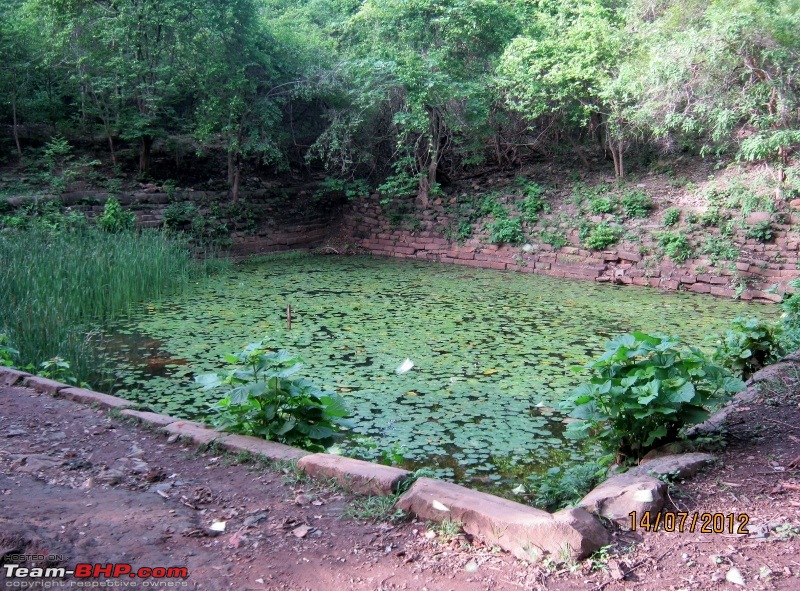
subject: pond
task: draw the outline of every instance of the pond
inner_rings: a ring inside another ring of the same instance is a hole
[[[118,391],[161,412],[187,418],[202,418],[221,392],[198,389],[192,377],[223,368],[222,358],[267,335],[275,346],[301,355],[307,364],[300,375],[344,396],[353,412],[356,434],[340,444],[346,454],[371,459],[382,454],[401,454],[409,468],[429,466],[441,477],[474,484],[512,484],[511,474],[526,470],[539,471],[561,461],[580,460],[586,450],[562,438],[563,418],[555,409],[561,399],[587,376],[570,370],[598,356],[605,342],[617,334],[638,330],[680,335],[686,343],[702,346],[713,333],[723,330],[731,319],[741,315],[776,317],[776,308],[675,292],[621,287],[533,275],[370,257],[322,257],[289,255],[245,263],[170,301],[147,305],[115,329],[111,341],[124,358],[117,369]],[[401,376],[395,370],[408,357],[415,367]],[[286,304],[292,308],[291,331],[286,326]]]

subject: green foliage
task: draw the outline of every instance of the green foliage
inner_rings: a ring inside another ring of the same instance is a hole
[[[772,240],[774,236],[774,229],[770,220],[765,220],[754,225],[748,228],[746,232],[746,237],[763,243]]]
[[[680,219],[681,214],[681,210],[676,207],[671,207],[666,210],[662,218],[662,224],[667,227],[676,225]]]
[[[592,250],[602,250],[617,243],[621,237],[622,233],[620,229],[610,226],[607,222],[602,222],[591,226],[582,242],[585,247]]]
[[[621,202],[627,216],[631,218],[646,218],[653,207],[653,203],[650,197],[645,193],[641,191],[630,191],[623,196]]]
[[[569,465],[565,468],[557,466],[549,469],[543,474],[530,476],[527,480],[528,489],[535,491],[534,506],[550,512],[554,512],[576,504],[597,485],[605,479],[607,472],[607,468],[598,464],[590,462],[589,463]]]
[[[39,364],[41,360],[59,357],[68,360],[75,375],[81,380],[94,382],[103,365],[94,357],[93,346],[98,337],[93,324],[125,314],[133,303],[157,299],[184,287],[192,276],[203,275],[202,267],[192,262],[185,244],[156,232],[131,233],[123,240],[117,235],[101,231],[96,228],[68,221],[56,222],[56,214],[50,212],[43,218],[34,217],[29,226],[23,230],[10,228],[0,232],[0,302],[0,327],[17,346],[21,364]]]
[[[0,331],[0,365],[8,367],[14,367],[20,352],[10,345],[10,340],[6,334]]]
[[[569,423],[565,435],[578,439],[590,437],[602,443],[609,452],[635,459],[641,458],[652,447],[675,440],[684,427],[701,422],[709,416],[709,405],[717,404],[744,388],[744,383],[731,375],[730,371],[713,363],[697,348],[680,349],[677,338],[635,332],[612,339],[606,345],[606,351],[598,360],[584,366],[594,374],[590,381],[573,391],[570,398],[562,407],[579,421]]]
[[[237,368],[224,372],[198,376],[194,379],[208,389],[224,385],[230,388],[225,397],[211,409],[216,413],[211,421],[218,429],[265,438],[315,451],[323,451],[332,444],[335,434],[342,428],[350,425],[344,419],[350,414],[343,401],[338,395],[320,390],[307,380],[293,377],[303,366],[302,361],[285,351],[269,352],[265,339],[248,345],[239,355],[226,355],[226,362],[240,364]]]
[[[503,217],[487,224],[487,229],[489,232],[489,239],[492,244],[510,244],[514,245],[522,243],[525,239],[522,226],[522,222],[520,218],[513,218]]]
[[[38,375],[63,383],[70,384],[76,386],[84,387],[88,385],[79,381],[72,371],[70,363],[60,357],[56,356],[41,363],[39,367]]]
[[[594,215],[608,214],[614,211],[614,203],[610,197],[599,197],[594,197],[589,200],[589,211]]]
[[[348,200],[355,200],[369,194],[370,190],[369,183],[363,179],[356,179],[354,180],[331,177],[326,177],[320,184],[320,189],[316,195],[321,195],[325,193],[343,193]]]
[[[718,236],[712,235],[708,235],[699,250],[703,254],[708,256],[713,264],[717,264],[721,260],[725,260],[734,261],[738,259],[739,255],[739,250],[731,240]]]
[[[693,256],[693,250],[688,238],[683,232],[677,231],[665,231],[660,233],[656,237],[657,241],[663,253],[671,258],[674,262],[682,262],[687,260]]]
[[[531,194],[526,196],[523,200],[517,202],[516,207],[526,222],[535,223],[538,219],[538,214],[546,210],[549,206],[546,201],[544,201],[540,195]]]
[[[97,218],[97,226],[104,231],[110,233],[131,232],[134,228],[136,218],[133,212],[123,210],[119,201],[114,197],[109,197],[105,204],[103,213]]]
[[[395,504],[397,501],[397,496],[394,495],[390,496],[377,496],[357,497],[350,500],[342,514],[342,517],[364,522],[398,522],[405,518],[403,511],[395,508]]]
[[[569,243],[563,232],[559,231],[549,231],[545,230],[540,232],[539,236],[542,242],[549,244],[558,250]]]
[[[242,214],[242,218],[246,227],[250,228],[249,209],[244,205],[229,204],[225,210],[217,204],[212,204],[204,213],[192,202],[180,201],[169,204],[164,211],[164,227],[170,234],[182,234],[189,238],[193,244],[204,247],[227,246],[230,242],[230,232],[226,224],[221,218],[225,215],[235,213],[232,208],[238,208]]]
[[[752,374],[764,367],[779,360],[785,353],[780,340],[779,328],[773,323],[755,318],[738,317],[731,321],[731,326],[721,335],[717,335],[717,347],[712,360],[727,368],[744,379],[748,379]]]

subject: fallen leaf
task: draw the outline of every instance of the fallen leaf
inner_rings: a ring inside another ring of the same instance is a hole
[[[432,503],[432,507],[437,510],[440,511],[449,512],[450,510],[449,508],[437,500],[433,500]]]

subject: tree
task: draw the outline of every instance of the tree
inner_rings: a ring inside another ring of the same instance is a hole
[[[507,104],[514,110],[521,112],[533,125],[544,120],[560,129],[563,137],[569,141],[587,167],[589,163],[570,133],[574,128],[590,128],[611,153],[617,176],[623,177],[624,124],[618,110],[618,94],[613,91],[613,83],[626,48],[623,21],[614,2],[607,0],[571,0],[564,2],[543,1],[535,3],[527,19],[528,25],[524,35],[515,38],[506,49],[498,67],[498,85],[504,91]]]

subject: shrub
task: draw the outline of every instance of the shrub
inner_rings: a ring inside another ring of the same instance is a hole
[[[592,250],[602,250],[618,242],[621,235],[621,231],[608,225],[605,221],[591,227],[583,241],[585,247]]]
[[[646,218],[653,207],[652,199],[645,193],[641,191],[632,191],[625,194],[622,199],[622,205],[628,217],[635,218]]]
[[[708,235],[704,243],[700,248],[701,253],[709,256],[712,263],[715,264],[720,260],[736,260],[739,256],[739,250],[731,240],[717,236]]]
[[[569,466],[565,468],[557,467],[550,468],[545,474],[530,476],[527,480],[530,489],[535,491],[534,506],[552,512],[576,504],[598,484],[603,481],[607,473],[607,468],[595,463],[588,463]]]
[[[8,336],[4,333],[0,331],[0,365],[13,368],[19,355],[19,352],[11,346]]]
[[[666,231],[657,235],[657,241],[664,254],[676,262],[682,262],[687,260],[692,257],[693,253],[692,248],[686,235],[681,232]]]
[[[783,356],[784,352],[779,340],[779,334],[778,327],[773,323],[754,318],[738,317],[731,322],[731,327],[721,335],[717,335],[718,344],[712,360],[729,369],[744,379],[748,378],[754,373],[767,365],[776,362]]]
[[[767,242],[773,239],[774,235],[774,229],[770,220],[765,220],[754,225],[748,228],[746,232],[746,238],[754,239],[760,242]]]
[[[666,210],[662,219],[663,226],[671,226],[675,225],[679,221],[681,213],[681,209],[673,207]]]
[[[614,206],[609,197],[596,197],[589,200],[589,210],[594,215],[600,215],[613,212]]]
[[[490,242],[494,244],[510,244],[515,245],[524,242],[524,235],[521,218],[501,218],[486,225],[490,235]]]
[[[105,204],[103,214],[97,218],[97,226],[104,231],[111,233],[119,233],[125,231],[132,231],[135,224],[136,218],[133,212],[123,210],[119,201],[114,197],[109,197]]]
[[[701,422],[709,416],[709,405],[723,401],[731,394],[744,389],[744,383],[731,375],[730,371],[713,363],[698,349],[679,350],[677,338],[634,332],[616,338],[606,344],[606,352],[597,360],[587,365],[594,375],[589,382],[574,390],[561,408],[578,420],[569,424],[565,432],[566,437],[577,439],[592,437],[618,458],[640,458],[653,446],[675,440],[684,427]]]
[[[527,196],[525,199],[517,203],[517,208],[525,220],[531,223],[535,223],[538,219],[538,214],[543,211],[545,211],[548,205],[540,196]]]
[[[550,231],[540,231],[540,237],[541,241],[552,246],[556,249],[558,249],[568,244],[568,241],[566,237],[563,232],[557,231],[552,232]]]
[[[211,421],[218,429],[265,438],[315,451],[323,451],[333,442],[334,436],[342,427],[349,426],[345,420],[349,412],[342,399],[336,394],[319,390],[310,381],[291,377],[302,368],[302,361],[284,351],[268,352],[265,338],[258,342],[249,344],[240,354],[226,356],[226,361],[242,365],[229,371],[198,376],[194,379],[208,390],[225,384],[231,388],[224,398],[211,408],[216,413]]]

